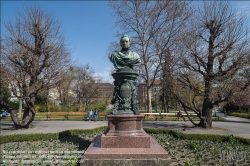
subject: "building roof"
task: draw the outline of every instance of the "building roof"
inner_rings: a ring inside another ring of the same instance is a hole
[[[153,84],[154,85],[160,85],[161,84],[161,80],[155,80]],[[147,83],[143,82],[145,83],[138,84],[141,85],[145,85]]]
[[[110,83],[96,83],[98,86],[103,87],[114,87],[114,85]]]

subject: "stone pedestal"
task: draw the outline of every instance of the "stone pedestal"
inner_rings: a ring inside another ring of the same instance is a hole
[[[109,115],[108,118],[108,131],[107,131],[102,135],[101,140],[101,148],[150,148],[150,137],[145,132],[142,128],[142,121],[143,115]]]
[[[171,160],[168,154],[158,143],[155,139],[150,136],[144,131],[142,127],[142,123],[143,115],[108,115],[108,130],[94,140],[86,151],[84,155],[80,165],[85,166],[101,166],[106,165],[119,166],[123,165],[130,166],[167,166],[171,164]]]

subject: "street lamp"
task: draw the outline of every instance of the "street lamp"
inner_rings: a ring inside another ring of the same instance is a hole
[[[156,93],[154,95],[155,95],[155,107],[156,107],[156,114],[158,111],[157,112],[158,102],[157,102],[157,93],[158,93],[157,87],[155,87],[155,91],[154,92]],[[156,117],[156,120],[158,120],[158,118]],[[157,116],[157,115],[156,116]]]

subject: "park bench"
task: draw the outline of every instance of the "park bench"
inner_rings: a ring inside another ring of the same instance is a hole
[[[157,120],[159,119],[157,118],[163,119],[165,115],[165,117],[171,116],[175,116],[175,113],[139,113],[143,115],[144,115],[144,120],[145,120],[147,116],[154,116],[156,121]]]
[[[142,113],[140,114],[145,115],[144,118],[145,121],[146,117],[147,116],[151,116],[151,115],[155,117],[156,120],[158,120],[158,118],[163,118],[164,116],[169,117],[176,117],[175,121],[176,120],[179,120],[178,114],[177,116],[178,111],[174,112],[168,113]],[[193,119],[194,118],[198,116],[194,113],[189,113],[189,117],[190,115]],[[187,114],[185,113],[182,114],[184,115],[182,116],[187,117]]]
[[[107,118],[107,114],[105,113],[99,113],[98,118],[99,119],[100,118],[105,120],[106,122]],[[87,121],[94,120],[94,116],[91,117],[91,119],[88,119],[88,115],[86,115],[88,114],[84,115],[84,119],[83,120]]]

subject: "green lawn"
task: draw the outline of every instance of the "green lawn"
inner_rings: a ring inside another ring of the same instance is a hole
[[[243,165],[245,166],[250,165],[250,147],[249,145],[250,141],[246,144],[240,143],[234,136],[228,136],[226,141],[218,141],[204,140],[200,140],[196,138],[196,140],[188,139],[184,139],[178,135],[178,132],[172,132],[164,134],[160,133],[156,134],[146,130],[149,134],[157,140],[168,152],[172,159],[173,166],[184,166],[195,165],[200,166],[207,165],[230,166]],[[67,135],[58,139],[49,139],[37,141],[24,141],[4,143],[1,147],[2,148],[3,158],[1,166],[15,165],[14,162],[18,162],[15,164],[25,165],[24,163],[32,162],[28,165],[75,165],[79,160],[95,137],[103,132],[95,132],[88,134],[77,130],[77,134]],[[158,129],[150,129],[154,131]]]
[[[228,115],[239,117],[244,118],[250,119],[250,113],[246,113],[234,112],[229,112]]]
[[[250,165],[250,146],[235,142],[223,142],[217,141],[201,140],[197,140],[177,139],[171,135],[163,134],[151,134],[168,152],[170,154],[173,164],[174,165],[197,166],[214,165],[227,166],[246,165],[244,166]]]

